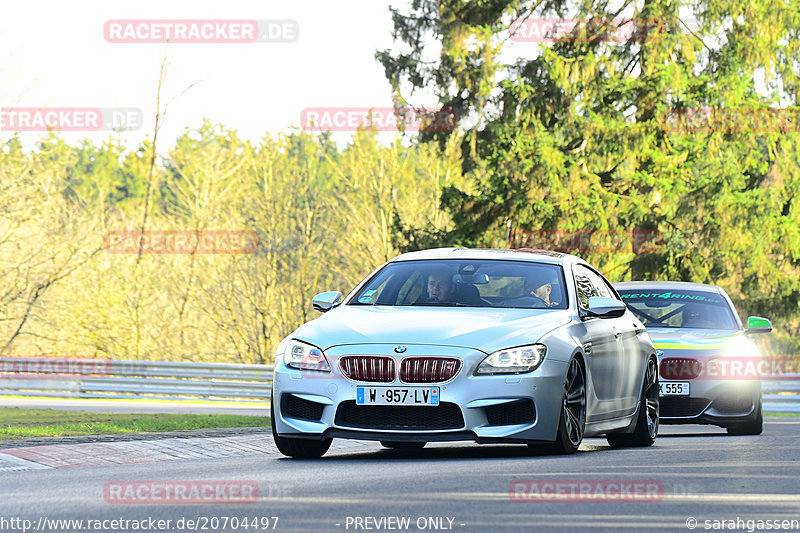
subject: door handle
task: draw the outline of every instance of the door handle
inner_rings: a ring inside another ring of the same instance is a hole
[[[614,336],[615,340],[619,341],[622,335],[622,332],[614,328]]]

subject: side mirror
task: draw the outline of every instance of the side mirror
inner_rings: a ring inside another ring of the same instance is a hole
[[[325,312],[339,305],[342,300],[342,293],[338,291],[330,291],[326,292],[320,293],[313,297],[312,301],[312,305],[314,309],[321,312]]]
[[[772,331],[772,326],[769,320],[765,318],[754,316],[749,316],[747,322],[747,328],[744,332],[748,334],[768,333]]]
[[[607,318],[618,318],[624,315],[627,308],[625,304],[613,298],[603,297],[590,297],[588,300],[588,309],[586,315],[590,317]]]

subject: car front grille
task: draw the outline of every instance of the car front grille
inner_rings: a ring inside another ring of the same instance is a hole
[[[529,399],[524,399],[515,401],[491,406],[485,408],[488,424],[494,426],[524,424],[528,424],[533,422],[535,418],[535,409],[533,401]]]
[[[710,403],[708,399],[702,398],[672,397],[660,397],[660,416],[665,418],[680,417],[694,417],[700,415]]]
[[[335,416],[335,424],[343,427],[372,429],[395,430],[458,429],[464,427],[464,419],[460,408],[454,403],[444,402],[436,406],[399,406],[358,405],[353,400],[341,402]]]
[[[324,406],[323,404],[303,399],[290,394],[285,394],[282,398],[282,412],[285,417],[292,418],[315,421],[321,420]]]
[[[346,377],[352,380],[364,382],[392,382],[395,378],[395,366],[394,361],[391,357],[375,356],[346,356],[341,358],[339,365],[342,372]]]
[[[697,359],[677,357],[670,357],[662,359],[659,368],[660,375],[663,380],[677,380],[694,379],[699,376],[703,369],[703,363]]]
[[[461,364],[460,359],[445,357],[410,357],[402,360],[400,367],[400,381],[407,383],[434,383],[447,381],[453,378],[459,371]]]

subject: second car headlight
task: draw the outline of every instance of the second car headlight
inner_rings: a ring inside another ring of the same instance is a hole
[[[536,344],[532,345],[516,347],[497,351],[484,358],[476,370],[475,375],[500,374],[515,374],[531,372],[537,368],[543,361],[546,351],[546,347],[541,344]]]
[[[330,372],[331,368],[322,350],[310,344],[300,341],[292,339],[287,346],[284,355],[284,360],[287,366],[298,369],[305,370],[312,370],[326,372]]]

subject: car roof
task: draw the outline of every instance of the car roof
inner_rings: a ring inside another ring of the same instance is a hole
[[[714,285],[688,282],[664,281],[633,281],[629,282],[624,282],[612,283],[617,290],[646,290],[659,289],[694,290],[712,292],[724,294],[724,291],[719,287]]]
[[[570,260],[579,260],[575,256],[547,250],[519,249],[489,249],[471,248],[451,247],[445,248],[430,249],[404,253],[394,258],[389,262],[441,259],[477,259],[500,260],[510,260],[540,262],[555,264],[563,264]]]

